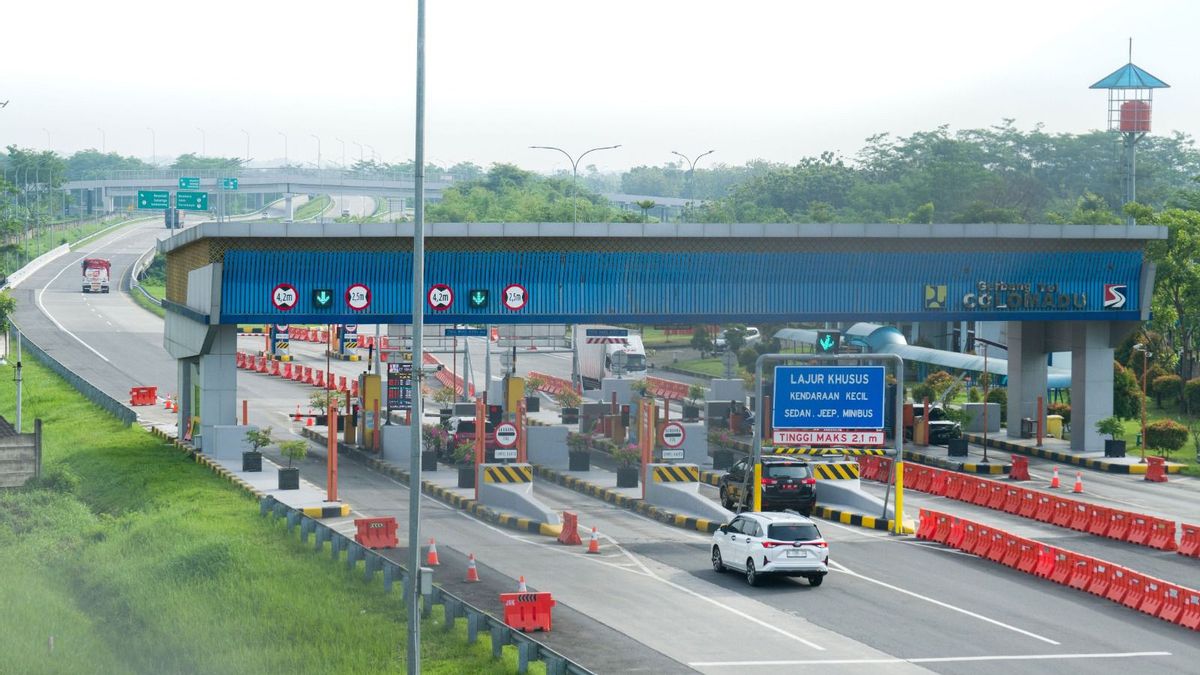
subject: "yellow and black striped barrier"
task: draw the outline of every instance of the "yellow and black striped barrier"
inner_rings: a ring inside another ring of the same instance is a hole
[[[827,480],[855,480],[859,479],[859,464],[850,462],[842,463],[814,464],[812,466],[815,478]]]
[[[697,466],[693,465],[681,465],[679,466],[658,466],[654,467],[654,481],[659,483],[666,482],[698,482],[699,478],[699,470]]]
[[[484,483],[502,483],[507,484],[528,483],[532,482],[533,471],[531,466],[527,465],[519,465],[515,466],[486,466],[484,472]]]
[[[809,447],[776,447],[772,448],[764,448],[764,454],[789,455],[830,456],[884,456],[888,451],[881,449],[875,449],[843,447],[823,447],[819,448]]]

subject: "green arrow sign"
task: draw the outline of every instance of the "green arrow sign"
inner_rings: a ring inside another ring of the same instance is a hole
[[[486,289],[472,289],[468,296],[470,308],[478,309],[487,307],[489,298],[489,291]]]
[[[326,309],[330,308],[333,302],[334,296],[331,289],[314,289],[312,293],[312,298],[313,306],[317,309]]]
[[[170,207],[170,195],[169,191],[139,190],[137,193],[137,204],[139,209],[165,209]]]
[[[190,192],[180,191],[176,193],[176,207],[181,210],[204,211],[208,210],[208,192]]]
[[[818,353],[837,353],[840,343],[840,333],[835,331],[818,331],[816,344]]]
[[[238,190],[238,178],[221,178],[221,188],[224,190]]]
[[[200,186],[200,179],[197,177],[179,177],[178,184],[179,189],[183,190],[198,189]]]

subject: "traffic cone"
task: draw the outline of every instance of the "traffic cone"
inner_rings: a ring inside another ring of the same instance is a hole
[[[178,412],[179,408],[178,404],[177,399],[173,397],[171,400],[171,408],[172,412]]]
[[[164,409],[169,411],[171,408],[171,400],[170,396],[168,396],[164,398]]]
[[[1060,480],[1059,476],[1058,467],[1054,467],[1052,479],[1049,487],[1052,489],[1056,489],[1060,487]]]
[[[311,415],[306,418],[306,421],[305,426],[309,427],[314,426],[315,422],[315,418]]]
[[[1080,494],[1083,493],[1082,472],[1077,470],[1076,479],[1072,492],[1076,494]]]
[[[429,548],[427,555],[426,565],[431,566],[436,566],[440,565],[434,538],[430,537]]]
[[[527,593],[528,591],[525,580],[524,576],[519,576],[519,582],[517,592],[520,593]]]
[[[589,543],[586,553],[591,554],[598,554],[600,553],[597,527],[593,526]]]
[[[468,564],[465,582],[479,582],[480,580],[477,569],[475,557],[471,552],[468,559]]]

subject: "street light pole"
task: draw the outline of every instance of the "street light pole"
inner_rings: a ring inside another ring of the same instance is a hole
[[[716,151],[710,150],[699,155],[694,159],[690,159],[685,155],[672,149],[671,153],[683,158],[689,164],[688,181],[688,195],[687,197],[689,204],[694,200],[694,172],[695,164],[702,158]]]
[[[364,163],[363,145],[355,141],[351,142],[358,147],[360,155],[360,164]]]
[[[341,144],[342,152],[342,168],[345,169],[346,165],[346,144],[344,140],[337,137],[334,138]]]
[[[578,158],[574,158],[564,150],[560,148],[552,146],[528,146],[532,149],[541,149],[554,150],[562,153],[567,157],[572,166],[572,191],[573,213],[573,223],[577,224],[578,220],[577,213],[577,167],[579,162],[589,153],[596,151],[620,148],[621,144],[592,148],[582,153]]]
[[[1148,350],[1146,345],[1142,343],[1136,343],[1133,348],[1143,354],[1142,390],[1141,409],[1141,441],[1140,445],[1141,453],[1141,458],[1139,463],[1145,463],[1146,448],[1148,444],[1148,440],[1146,435],[1147,419],[1146,401],[1147,387],[1147,374],[1148,358],[1153,355]]]
[[[321,165],[321,141],[319,137],[314,134],[310,134],[317,142],[317,160],[316,167],[319,172]]]

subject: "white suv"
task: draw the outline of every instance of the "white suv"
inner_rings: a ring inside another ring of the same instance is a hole
[[[758,585],[763,575],[772,574],[806,577],[812,586],[819,586],[828,571],[828,545],[811,519],[791,513],[773,512],[749,512],[741,514],[714,532],[711,559],[714,571],[719,573],[731,568],[743,571],[750,586]]]

